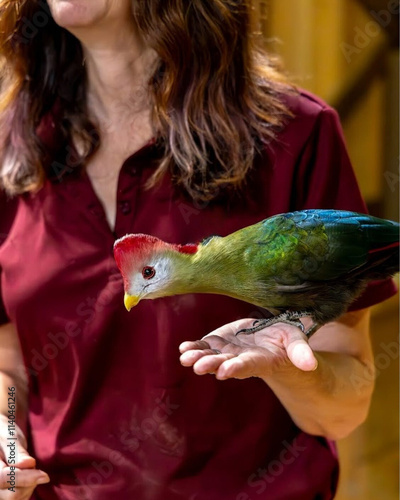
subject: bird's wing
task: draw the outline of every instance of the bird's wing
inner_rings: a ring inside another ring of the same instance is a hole
[[[324,226],[328,241],[328,252],[326,256],[326,262],[322,264],[315,279],[326,279],[335,278],[348,273],[368,263],[372,257],[383,252],[390,247],[398,247],[399,241],[399,225],[394,222],[359,213],[343,211],[327,210],[317,211],[307,211],[309,216],[318,216]]]
[[[306,210],[279,215],[265,220],[258,224],[253,239],[254,244],[249,246],[246,257],[249,262],[256,266],[258,275],[265,281],[273,279],[277,284],[297,287],[309,282],[324,281],[337,278],[365,264],[371,252],[375,252],[398,241],[398,224],[353,212],[329,210]]]

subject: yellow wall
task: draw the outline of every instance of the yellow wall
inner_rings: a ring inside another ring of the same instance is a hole
[[[267,49],[280,55],[291,78],[295,83],[317,94],[333,105],[337,103],[341,95],[376,50],[387,42],[384,30],[356,0],[259,0],[254,7],[259,11],[260,29],[265,36]],[[380,202],[383,196],[384,163],[383,156],[384,125],[383,121],[385,106],[384,98],[385,84],[378,74],[365,96],[352,111],[350,117],[343,122],[344,129],[349,151],[363,195],[371,205]]]

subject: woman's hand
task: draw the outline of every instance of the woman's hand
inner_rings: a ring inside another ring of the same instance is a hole
[[[366,418],[373,388],[373,381],[368,370],[368,378],[366,379],[366,369],[374,365],[369,333],[369,310],[348,312],[336,321],[325,325],[318,330],[309,341],[297,327],[283,323],[279,323],[249,335],[241,334],[234,336],[237,331],[251,326],[255,319],[245,319],[234,322],[217,329],[199,341],[182,343],[180,347],[182,365],[193,367],[195,373],[199,374],[214,373],[218,379],[259,377],[269,386],[300,428],[307,433],[337,439],[345,437]],[[353,380],[363,381],[362,385],[354,384]]]
[[[37,485],[49,482],[49,477],[45,472],[35,469],[35,459],[30,456],[26,450],[26,440],[21,431],[17,427],[16,438],[16,458],[15,469],[15,484],[14,491],[9,489],[12,485],[10,476],[11,470],[7,462],[8,457],[10,457],[10,447],[8,446],[12,441],[8,439],[8,420],[6,416],[0,414],[0,500],[28,500],[32,494]]]
[[[297,327],[283,323],[276,324],[250,335],[243,334],[235,335],[240,329],[252,326],[254,319],[248,319],[239,320],[221,327],[207,335],[201,340],[193,342],[185,342],[180,345],[181,356],[180,360],[183,366],[192,366],[196,374],[201,375],[208,373],[215,373],[217,379],[258,377],[265,378],[275,373],[296,367],[303,371],[312,371],[317,368],[318,362],[308,343],[307,338]]]

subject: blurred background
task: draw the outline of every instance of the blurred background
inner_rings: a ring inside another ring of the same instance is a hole
[[[337,110],[341,118],[350,155],[361,189],[370,211],[374,215],[399,221],[399,0],[253,0],[256,22],[270,52],[280,55],[291,80],[298,85],[319,95]],[[376,386],[369,416],[366,422],[349,437],[338,443],[341,466],[340,486],[336,500],[397,500],[399,496],[399,329],[398,295],[382,304],[374,307],[371,332],[373,341],[376,372]]]

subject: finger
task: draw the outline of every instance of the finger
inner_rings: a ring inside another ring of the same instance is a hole
[[[219,380],[225,380],[230,378],[243,379],[258,376],[261,371],[265,369],[266,360],[264,355],[255,351],[251,352],[246,352],[227,360],[220,365],[216,373],[216,378]]]
[[[207,335],[207,336],[200,340],[191,342],[189,341],[183,342],[180,346],[180,352],[183,353],[192,350],[208,351],[212,350],[218,350],[222,351],[227,345],[231,348],[236,344],[230,339],[228,340],[212,333]],[[239,347],[239,344],[236,345]]]
[[[16,491],[16,493],[12,492],[8,492],[13,496],[7,497],[6,496],[5,500],[30,500],[34,491],[36,486],[35,486],[31,488],[22,488],[24,489],[18,488]]]
[[[1,492],[4,494],[4,498],[2,495],[1,498],[3,500],[30,500],[34,491],[35,487],[31,488],[29,488],[19,489],[13,491]]]
[[[30,500],[34,491],[36,486],[35,486],[31,488],[25,488],[21,489],[19,488],[13,491],[14,490],[4,490],[0,492],[0,496],[1,500]]]
[[[210,347],[209,343],[203,340],[199,340],[197,341],[186,341],[180,344],[179,349],[180,352],[183,353],[190,350],[194,350],[199,349],[201,350],[206,349],[210,349]]]
[[[219,349],[227,344],[236,344],[237,343],[236,333],[243,328],[251,327],[254,322],[254,318],[244,318],[222,326],[211,332],[200,340],[196,341],[186,341],[180,344],[179,349],[182,354],[188,350],[216,348]],[[241,339],[241,344],[246,343],[243,337]]]
[[[183,366],[193,366],[198,360],[204,356],[206,356],[220,354],[220,351],[219,351],[215,349],[206,349],[202,350],[190,350],[183,353],[180,357],[180,361]]]
[[[26,450],[20,447],[19,446],[15,465],[19,468],[22,469],[31,469],[35,468],[36,464],[36,460],[32,457],[29,454]]]
[[[16,443],[15,464],[12,464],[21,469],[26,469],[35,468],[36,464],[36,460],[32,457],[29,454],[24,447],[20,445],[18,440]],[[0,459],[7,463],[6,457],[8,453],[7,442],[6,444],[3,440],[0,444]]]
[[[236,356],[231,353],[220,353],[222,354],[217,354],[205,356],[200,358],[199,360],[194,363],[193,368],[194,372],[198,375],[203,375],[209,373],[215,373],[219,368],[221,364]]]
[[[35,469],[21,469],[17,468],[13,470],[10,469],[10,467],[3,467],[0,471],[0,489],[5,489],[11,486],[9,481],[12,479],[15,483],[16,488],[20,488],[33,487],[39,484],[43,484],[49,482],[50,480],[49,476],[43,471]]]

